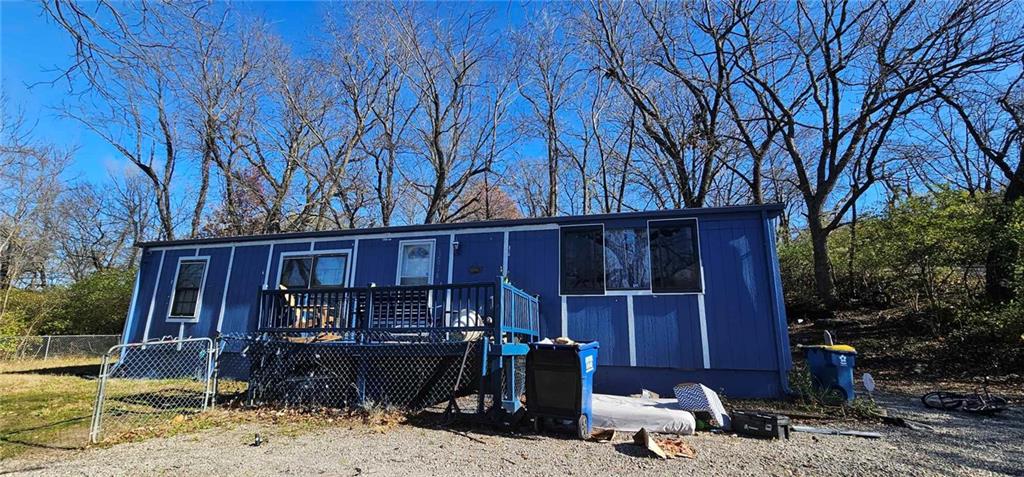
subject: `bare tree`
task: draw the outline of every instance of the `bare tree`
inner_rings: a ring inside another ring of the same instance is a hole
[[[935,94],[971,75],[1001,69],[1021,55],[1024,41],[1013,11],[1017,8],[1007,1],[924,3],[857,2],[837,1],[814,6],[802,1],[794,5],[766,4],[747,15],[731,41],[739,42],[737,67],[742,71],[742,85],[753,95],[769,130],[777,129],[778,141],[791,162],[805,206],[807,224],[813,245],[815,282],[819,297],[827,304],[835,304],[835,295],[827,243],[830,232],[839,227],[854,204],[884,176],[889,157],[883,153],[897,121],[937,98]],[[861,172],[861,179],[852,184],[847,180],[855,167]]]
[[[1005,186],[1002,193],[1003,204],[1014,204],[1024,198],[1024,96],[1024,72],[1020,71],[1022,64],[1016,64],[1017,75],[1006,82],[977,81],[955,89],[936,89],[935,94],[956,114],[966,131],[966,136],[980,152],[987,164],[998,171]],[[1014,266],[1020,253],[1019,245],[1011,241],[997,241],[987,255],[986,264],[986,293],[992,300],[1003,301],[1013,298],[1014,291],[1011,285],[1014,272]],[[997,213],[996,222],[998,227],[1005,228],[1009,223],[1008,210]]]
[[[558,214],[559,189],[558,180],[562,157],[567,155],[564,135],[566,134],[562,115],[578,88],[582,85],[578,81],[584,73],[574,52],[574,46],[568,40],[559,21],[549,9],[540,11],[537,18],[528,20],[525,28],[513,35],[513,41],[519,73],[516,77],[519,92],[528,106],[527,135],[543,139],[547,160],[547,189],[543,215],[554,216]]]
[[[418,170],[404,171],[413,189],[423,197],[425,204],[424,223],[448,222],[459,219],[465,206],[455,206],[457,199],[476,178],[491,170],[493,163],[511,144],[506,119],[511,98],[514,93],[510,73],[504,69],[507,58],[502,58],[493,38],[480,32],[487,31],[484,25],[490,16],[484,11],[451,14],[438,12],[433,17],[426,15],[413,5],[408,5],[391,16],[390,27],[400,40],[409,60],[405,74],[411,94],[416,98],[416,142],[411,148],[415,155],[421,157]]]
[[[658,171],[656,177],[673,181],[661,187],[670,187],[678,197],[663,202],[693,207],[702,207],[712,192],[713,178],[721,169],[724,135],[722,128],[729,118],[724,98],[730,87],[734,58],[722,53],[724,40],[738,25],[739,18],[728,8],[713,8],[712,3],[635,2],[630,4],[596,1],[585,8],[576,33],[593,50],[595,63],[607,77],[616,83],[625,97],[637,108],[643,131],[650,140],[648,146],[658,148],[651,158]]]
[[[187,40],[197,35],[205,39],[207,28],[197,26],[217,14],[204,3],[100,3],[94,9],[74,1],[54,0],[44,3],[44,9],[72,38],[76,47],[76,61],[63,73],[73,85],[76,79],[83,80],[88,87],[75,106],[65,106],[64,113],[105,140],[149,179],[153,189],[163,238],[174,238],[178,219],[172,198],[177,167],[189,141],[183,139],[186,96],[182,90],[182,63],[193,59],[186,47]],[[207,196],[210,152],[204,152],[200,161],[198,186],[194,191],[195,204],[188,220],[191,234],[197,234]],[[201,41],[195,44],[196,51],[209,52],[208,46]],[[203,151],[208,149],[207,140],[201,140]]]
[[[0,127],[0,294],[0,328],[3,324],[11,289],[15,286],[46,287],[50,280],[47,263],[54,255],[54,231],[60,222],[57,217],[57,200],[63,189],[62,175],[71,158],[71,151],[63,150],[38,139],[21,114],[10,114],[4,101]]]

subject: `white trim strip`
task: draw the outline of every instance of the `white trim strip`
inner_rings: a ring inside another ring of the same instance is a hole
[[[366,234],[311,238],[272,239],[245,241],[213,243],[209,244],[192,244],[157,246],[146,249],[149,250],[171,250],[203,248],[224,248],[236,246],[281,245],[286,244],[311,242],[316,243],[330,241],[366,239],[389,239],[437,237],[452,234],[460,235],[493,233],[507,231],[524,231],[557,230],[560,225],[554,224],[538,225],[456,229],[452,231],[429,231]]]
[[[637,366],[636,349],[635,320],[633,295],[627,295],[627,312],[628,328],[629,354],[630,366]]]
[[[355,286],[356,274],[357,269],[356,268],[358,259],[359,251],[359,239],[355,239],[352,251],[351,269],[348,286],[351,287]]]
[[[222,298],[216,328],[217,333],[221,333],[224,316],[227,296],[230,287],[230,283],[233,266],[233,261],[235,254],[236,247],[232,246],[222,292]]]
[[[139,267],[136,274],[133,289],[130,305],[122,334],[122,344],[128,344],[132,331],[132,321],[134,320],[140,286],[142,269],[140,257]]]
[[[704,368],[710,368],[710,359],[707,326],[705,308],[705,298],[704,294],[700,294],[697,296],[698,302],[699,320],[701,337],[703,364]]]
[[[157,293],[159,288],[163,265],[166,251],[161,251],[158,266],[157,274],[153,289],[151,300],[143,335],[142,338],[142,342],[146,342],[148,339],[149,332],[154,310]]]
[[[273,257],[275,246],[276,244],[270,241],[268,249],[268,254],[266,263],[264,271],[265,279],[263,289],[267,289],[269,286],[269,275],[272,257]]]
[[[503,250],[502,273],[503,276],[509,276],[508,264],[509,256],[510,252],[509,231],[505,230],[503,234]]]
[[[568,323],[567,300],[567,296],[561,296],[561,336],[568,336]]]
[[[449,235],[449,244],[447,274],[447,284],[451,284],[453,277],[455,246],[456,241],[454,232]],[[452,290],[448,287],[445,294],[445,303],[444,308],[445,326],[452,326],[451,321],[451,294]]]
[[[455,233],[449,235],[449,251],[447,271],[447,284],[451,284],[453,277],[454,260],[455,246]]]

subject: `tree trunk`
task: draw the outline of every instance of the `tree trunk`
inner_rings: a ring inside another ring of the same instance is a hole
[[[808,227],[812,243],[813,266],[814,270],[815,287],[818,298],[824,306],[830,309],[834,308],[837,304],[832,276],[832,265],[828,253],[828,231],[822,227],[820,217],[816,214],[809,214]]]
[[[991,245],[986,256],[986,271],[985,275],[986,287],[986,295],[989,300],[998,303],[1006,302],[1014,298],[1013,276],[1019,253],[1018,246],[1011,240],[995,240]],[[1002,238],[1010,225],[1011,209],[1024,195],[1024,186],[1020,180],[1012,180],[1008,184],[1004,193],[1001,207],[996,211],[994,223],[997,236]]]

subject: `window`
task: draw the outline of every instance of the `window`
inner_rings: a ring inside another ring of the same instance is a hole
[[[571,295],[604,294],[605,288],[604,251],[603,226],[584,226],[562,227],[560,239],[560,288],[562,294]]]
[[[323,255],[301,256],[287,256],[283,258],[279,283],[281,287],[287,289],[316,288],[344,286],[345,282],[348,254],[325,254]]]
[[[280,278],[280,285],[286,288],[308,288],[310,284],[310,272],[313,266],[313,261],[312,257],[288,257],[283,259],[282,264],[282,270]]]
[[[397,285],[425,285],[432,284],[434,264],[434,241],[418,241],[416,242],[401,242],[398,269]]]
[[[696,220],[690,219],[676,220],[650,221],[649,226],[651,277],[651,290],[655,293],[688,292],[699,292],[703,289],[702,282]]]
[[[313,272],[312,287],[318,287],[341,286],[344,284],[347,265],[347,255],[323,255],[315,257]]]
[[[169,315],[170,318],[193,320],[197,318],[201,302],[202,292],[208,260],[207,258],[183,258],[179,260],[174,282],[174,287]]]
[[[604,238],[604,248],[606,289],[611,290],[647,290],[651,288],[650,271],[650,255],[647,228],[629,228],[607,229]]]

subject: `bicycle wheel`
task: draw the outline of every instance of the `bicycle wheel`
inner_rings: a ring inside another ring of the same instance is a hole
[[[921,398],[922,403],[927,407],[936,409],[947,410],[952,410],[960,408],[964,403],[965,396],[961,394],[948,392],[934,391],[925,394]]]
[[[1005,399],[997,396],[991,396],[984,398],[979,395],[973,395],[966,398],[963,403],[962,410],[970,413],[990,415],[998,413],[1007,409],[1008,404]]]

